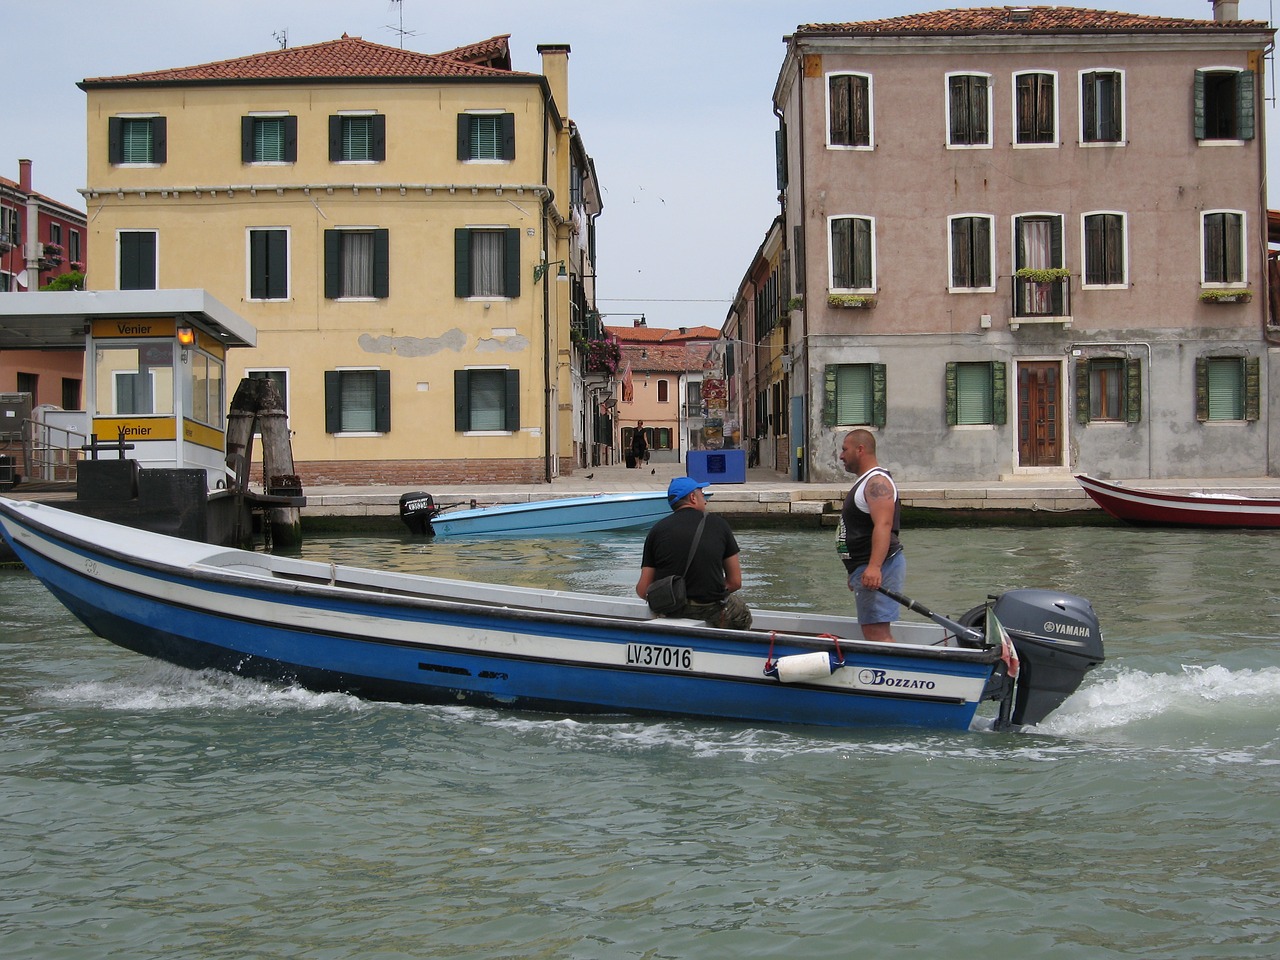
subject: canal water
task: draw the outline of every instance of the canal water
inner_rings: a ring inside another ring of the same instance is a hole
[[[377,704],[168,668],[95,639],[23,571],[0,571],[0,947],[4,956],[53,960],[241,958],[529,958],[601,960],[991,956],[1061,958],[1272,958],[1280,954],[1280,607],[1275,534],[1090,528],[907,530],[908,594],[953,616],[1003,588],[1045,585],[1090,597],[1103,620],[1108,660],[1049,722],[1033,733],[852,732],[618,717],[590,720],[469,708]],[[309,539],[305,556],[497,582],[630,594],[642,538],[629,534],[554,541],[422,542],[403,537]],[[754,605],[849,610],[830,531],[741,530],[746,596]]]

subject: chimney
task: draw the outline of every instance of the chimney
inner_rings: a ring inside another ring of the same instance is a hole
[[[1229,22],[1238,20],[1238,0],[1209,0],[1213,7],[1214,22]]]
[[[542,59],[542,72],[547,81],[553,99],[563,121],[567,122],[569,116],[568,101],[568,61],[571,47],[567,44],[541,44],[536,48]]]
[[[21,190],[25,193],[30,193],[32,190],[32,161],[29,159],[19,159],[20,176],[19,183]]]
[[[634,320],[633,321],[633,328],[639,328],[641,325],[641,321],[638,319]]]

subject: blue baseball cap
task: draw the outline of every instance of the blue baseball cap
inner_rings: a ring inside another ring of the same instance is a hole
[[[676,477],[670,482],[667,493],[669,505],[674,508],[676,504],[696,490],[711,486],[710,482],[704,482],[700,483],[690,477]]]

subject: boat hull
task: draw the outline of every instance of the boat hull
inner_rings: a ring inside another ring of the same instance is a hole
[[[431,526],[436,536],[555,536],[650,526],[671,512],[664,492],[647,493],[600,494],[595,496],[536,501],[441,513],[432,519]]]
[[[1076,479],[1093,500],[1106,512],[1117,519],[1136,525],[1157,526],[1246,528],[1260,529],[1280,528],[1280,500],[1217,495],[1201,496],[1144,490],[1114,484],[1079,474]]]
[[[578,713],[657,714],[769,723],[968,729],[999,659],[998,651],[902,643],[890,645],[821,637],[801,617],[787,634],[718,630],[695,621],[652,619],[641,601],[476,584],[340,567],[213,547],[120,528],[46,507],[0,500],[0,526],[30,571],[91,630],[123,648],[180,665],[401,702],[459,702]],[[820,652],[844,663],[829,675],[786,684],[765,671],[769,661]],[[791,614],[760,612],[786,626]]]

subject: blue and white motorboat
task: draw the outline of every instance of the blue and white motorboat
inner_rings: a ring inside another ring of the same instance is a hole
[[[752,630],[718,629],[696,620],[656,618],[641,599],[485,584],[374,570],[221,547],[137,530],[41,504],[0,499],[0,529],[26,567],[94,633],[127,649],[184,667],[206,669],[380,700],[461,703],[573,713],[657,714],[767,724],[798,723],[841,727],[896,726],[968,729],[982,701],[997,701],[996,727],[1033,726],[1061,704],[1104,657],[1101,630],[1088,600],[1048,590],[1011,590],[953,621],[900,597],[931,622],[900,621],[892,643],[866,642],[853,618],[803,612],[755,610]]]
[[[413,533],[441,536],[554,536],[650,526],[671,511],[664,491],[609,493],[476,507],[458,510],[453,508],[462,504],[441,505],[427,492],[406,493],[400,499],[400,516]]]

